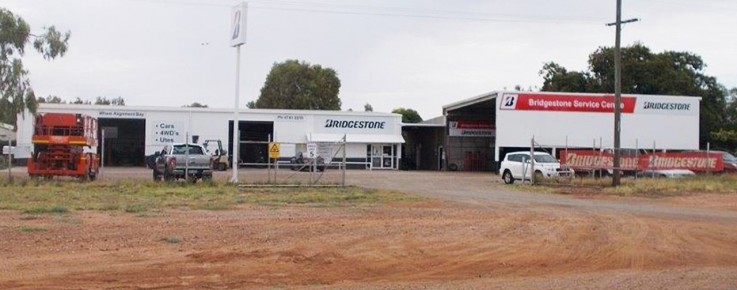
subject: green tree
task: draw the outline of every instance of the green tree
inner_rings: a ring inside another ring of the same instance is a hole
[[[183,107],[198,108],[207,108],[208,106],[209,105],[198,103],[200,102],[193,102],[192,104],[183,106]]]
[[[631,46],[622,49],[622,92],[628,94],[650,94],[696,96],[702,98],[700,109],[700,142],[703,146],[708,142],[715,141],[711,133],[719,131],[724,126],[726,103],[723,90],[714,77],[708,76],[703,73],[705,65],[700,56],[687,52],[666,51],[661,53],[652,53],[650,49],[641,44],[637,43]],[[613,47],[601,47],[589,56],[589,71],[585,72],[568,71],[563,67],[553,62],[545,64],[539,73],[544,79],[542,90],[547,91],[614,93],[614,58]]]
[[[40,97],[37,99],[38,103],[47,103],[62,104],[66,104],[66,101],[62,100],[60,97],[52,95],[50,95],[45,98],[44,97]]]
[[[33,47],[47,60],[51,60],[57,57],[63,57],[67,50],[70,32],[61,33],[53,26],[44,28],[43,32],[35,35],[30,33],[30,26],[20,17],[15,15],[7,9],[0,8],[0,122],[13,124],[17,123],[17,115],[27,109],[31,112],[35,113],[38,103],[28,77],[28,71],[24,67],[22,60],[26,46],[33,37]]]
[[[406,108],[400,108],[393,109],[392,113],[401,114],[402,116],[402,122],[405,123],[419,123],[423,121],[418,112],[412,109]]]
[[[102,97],[98,96],[93,104],[98,105],[104,105],[121,106],[125,106],[125,101],[122,97],[118,97],[109,99],[105,97]]]
[[[367,112],[373,112],[373,108],[371,104],[367,103],[364,106],[364,111]]]
[[[69,103],[74,104],[78,104],[91,105],[92,103],[91,101],[87,100],[83,100],[79,97],[75,97],[77,98],[73,101]]]
[[[723,87],[723,90],[727,103],[725,111],[725,118],[723,126],[718,130],[711,133],[711,137],[719,143],[716,144],[733,153],[737,151],[737,88],[733,88],[729,90]]]
[[[575,72],[568,72],[565,68],[554,62],[545,63],[539,74],[543,76],[544,82],[542,89],[544,91],[575,92],[585,92],[589,91],[589,87],[588,82],[590,78],[587,73]]]
[[[329,68],[324,68],[319,65],[311,65],[307,62],[295,60],[288,60],[282,63],[275,63],[272,68],[261,91],[259,98],[254,102],[246,104],[250,108],[290,109],[325,110],[341,110],[341,101],[338,96],[341,83],[333,69]]]

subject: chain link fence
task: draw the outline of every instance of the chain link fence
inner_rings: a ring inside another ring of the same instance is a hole
[[[239,162],[239,182],[244,186],[345,186],[346,157],[346,144],[344,139],[337,142],[296,143],[288,142],[241,141],[241,144],[247,144],[264,147],[268,154],[254,158],[242,158],[253,161],[249,162]]]

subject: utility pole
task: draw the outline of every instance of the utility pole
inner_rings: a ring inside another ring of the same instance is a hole
[[[621,173],[620,166],[621,152],[620,148],[621,142],[620,138],[621,128],[621,107],[622,103],[621,90],[621,24],[626,23],[635,22],[640,19],[635,18],[622,21],[621,18],[621,0],[616,0],[616,22],[607,24],[609,26],[616,25],[615,47],[614,52],[615,74],[615,91],[614,126],[614,148],[613,173],[612,186],[616,186],[620,185]]]

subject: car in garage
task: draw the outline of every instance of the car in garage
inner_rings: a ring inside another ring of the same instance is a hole
[[[535,178],[573,177],[574,173],[573,169],[562,167],[557,159],[548,153],[544,152],[534,152],[534,168],[531,168],[533,163],[530,158],[530,151],[509,152],[500,164],[500,171],[503,181],[507,184],[511,184],[518,180],[530,180],[534,171]]]

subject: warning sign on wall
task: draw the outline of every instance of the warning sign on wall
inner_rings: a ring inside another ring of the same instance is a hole
[[[273,143],[273,142],[268,144],[269,151],[269,158],[275,159],[280,157],[280,144],[278,143]]]

